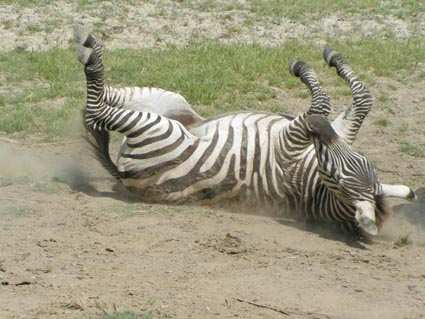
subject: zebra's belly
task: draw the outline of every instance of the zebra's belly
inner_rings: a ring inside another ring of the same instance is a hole
[[[173,149],[168,141],[156,142],[157,146],[150,145],[149,151],[157,156],[137,159],[121,156],[129,152],[141,154],[143,150],[132,149],[125,142],[121,149],[118,161],[119,170],[123,172],[133,172],[122,179],[123,183],[131,190],[138,192],[147,200],[161,202],[172,202],[207,201],[238,197],[271,200],[275,199],[279,200],[284,197],[280,184],[281,179],[275,158],[277,131],[289,122],[280,116],[260,113],[241,113],[226,116],[205,122],[194,130],[194,136],[186,140],[177,147]],[[167,150],[161,153],[161,149]]]

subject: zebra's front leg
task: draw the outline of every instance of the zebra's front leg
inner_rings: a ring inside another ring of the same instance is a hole
[[[339,115],[332,124],[333,127],[341,137],[345,140],[347,144],[353,144],[359,130],[373,103],[373,98],[366,86],[355,76],[350,66],[346,62],[342,55],[329,48],[325,48],[323,55],[325,60],[330,67],[335,67],[339,76],[345,80],[350,87],[353,99],[351,107]]]
[[[302,61],[294,61],[290,63],[289,68],[290,73],[297,77],[299,77],[304,84],[308,87],[312,96],[312,100],[311,105],[307,113],[310,114],[315,114],[322,115],[327,117],[331,110],[330,101],[328,96],[322,89],[316,75],[314,71],[309,65]]]

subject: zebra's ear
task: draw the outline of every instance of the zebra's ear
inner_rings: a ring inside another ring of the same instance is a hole
[[[306,115],[306,122],[307,128],[312,137],[316,138],[322,143],[328,145],[337,142],[339,138],[338,134],[336,132],[331,125],[327,118],[321,115]]]
[[[332,145],[339,142],[340,138],[326,118],[320,115],[307,115],[306,120],[306,126],[308,131],[312,138],[315,149],[316,157],[318,162],[318,166],[320,177],[323,183],[325,183],[331,190],[338,191],[339,181],[339,175],[338,164],[333,162],[335,156],[332,156]]]
[[[382,184],[382,194],[386,197],[391,197],[405,199],[409,200],[413,200],[417,199],[417,197],[414,191],[407,186],[403,185],[396,185]]]

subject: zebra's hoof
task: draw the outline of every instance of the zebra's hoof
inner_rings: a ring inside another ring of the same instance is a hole
[[[325,47],[324,51],[323,52],[323,57],[327,64],[331,67],[336,67],[338,62],[338,61],[342,61],[342,57],[338,52],[334,50],[329,47]]]
[[[83,43],[82,45],[87,48],[94,48],[94,47],[96,43],[96,39],[93,35],[89,34],[86,39]]]
[[[77,53],[77,57],[81,64],[82,63],[84,65],[88,65],[91,60],[93,52],[93,50],[85,47],[83,46],[82,46],[78,49]]]
[[[86,25],[80,21],[76,21],[73,26],[74,39],[76,44],[80,45],[84,45],[84,44],[89,36],[90,32],[90,28]]]
[[[289,72],[293,75],[297,77],[300,77],[300,75],[303,70],[307,68],[307,64],[305,62],[297,60],[292,60],[294,61],[290,61],[289,66]]]

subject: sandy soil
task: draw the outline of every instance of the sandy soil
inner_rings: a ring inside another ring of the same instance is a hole
[[[105,310],[151,311],[157,318],[425,318],[425,190],[419,191],[420,199],[417,203],[401,206],[394,200],[394,214],[379,237],[371,243],[361,243],[319,228],[311,229],[299,223],[273,216],[260,209],[255,212],[232,208],[149,205],[134,201],[129,195],[118,191],[114,182],[88,155],[83,142],[77,140],[60,144],[43,144],[9,141],[7,136],[0,136],[0,318],[96,318]],[[354,37],[388,32],[398,37],[425,34],[425,19],[419,15],[407,21],[393,17],[347,16],[331,15],[306,23],[252,16],[245,1],[230,11],[208,11],[187,7],[176,1],[146,2],[134,9],[123,4],[111,14],[107,4],[80,13],[75,5],[63,1],[40,8],[24,9],[13,6],[0,5],[0,50],[42,50],[69,45],[72,21],[76,17],[102,27],[108,47],[149,47],[187,44],[194,39],[213,39],[228,42],[257,42],[263,45],[278,45],[295,36],[321,40],[329,36]],[[406,183],[416,189],[424,186],[425,158],[416,158],[399,152],[400,141],[411,140],[425,145],[424,109],[425,95],[423,80],[412,74],[410,83],[394,83],[388,79],[377,79],[371,88],[375,96],[385,92],[392,112],[386,113],[374,110],[362,129],[356,148],[366,153],[378,165],[380,177],[387,183]],[[277,92],[293,114],[300,111],[299,101],[292,101],[282,92]],[[391,125],[384,127],[373,125],[374,121],[386,117]],[[349,97],[334,100],[336,105],[347,105]]]
[[[0,143],[1,156],[0,205],[2,209],[0,223],[0,318],[75,318],[101,314],[103,310],[126,309],[137,311],[151,311],[158,318],[425,318],[425,192],[420,193],[421,200],[415,204],[397,208],[381,235],[372,243],[361,243],[319,228],[312,229],[298,223],[269,215],[261,210],[254,212],[206,207],[150,205],[136,202],[124,192],[119,191],[115,184],[87,154],[85,144],[78,141],[66,144],[22,145],[5,142]],[[248,302],[272,307],[274,310],[259,307]]]

